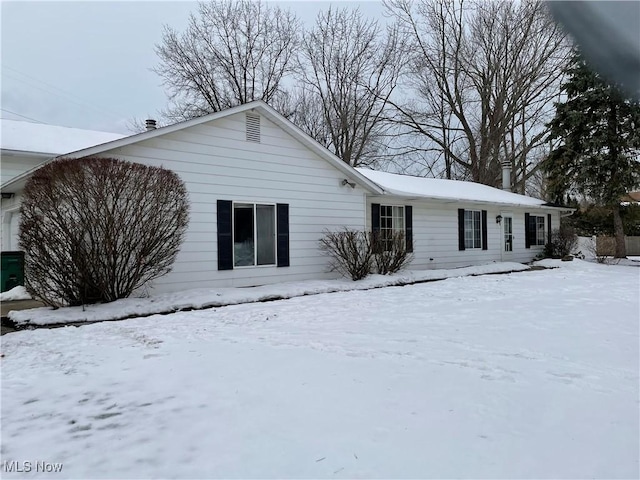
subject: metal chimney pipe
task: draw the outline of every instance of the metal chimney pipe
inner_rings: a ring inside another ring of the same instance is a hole
[[[508,161],[502,161],[502,189],[505,191],[511,191],[511,163]]]
[[[155,130],[157,128],[156,121],[157,120],[151,119],[147,119],[145,122],[145,126],[147,131],[151,130]]]

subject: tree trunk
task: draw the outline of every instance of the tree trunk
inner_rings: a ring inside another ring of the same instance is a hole
[[[614,226],[615,244],[615,258],[626,258],[625,236],[623,224],[620,213],[620,206],[614,206],[613,209]]]

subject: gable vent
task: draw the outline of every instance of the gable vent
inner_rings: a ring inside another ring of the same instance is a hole
[[[246,140],[248,141],[260,143],[260,116],[256,114],[250,113],[246,113]]]

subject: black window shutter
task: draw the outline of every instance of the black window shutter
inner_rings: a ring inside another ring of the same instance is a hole
[[[482,250],[487,250],[488,248],[487,219],[487,211],[482,209],[481,213],[482,221],[481,225],[482,233]]]
[[[412,206],[407,205],[405,208],[405,232],[406,248],[408,252],[413,252],[413,236],[412,231],[413,233],[412,222]]]
[[[371,206],[371,226],[373,247],[375,252],[378,252],[380,246],[378,241],[380,236],[380,204],[372,203]]]
[[[289,204],[277,204],[277,267],[286,267],[290,266],[289,243]]]
[[[465,250],[464,226],[465,209],[458,209],[458,228],[459,246],[459,250],[461,251]]]
[[[380,204],[372,203],[371,206],[371,222],[372,232],[377,236],[380,230]]]
[[[224,200],[217,200],[217,230],[218,270],[229,270],[233,269],[233,250],[232,227],[232,202]]]
[[[547,227],[548,225],[547,232],[547,243],[551,244],[552,240],[552,218],[551,214],[548,214],[547,217]]]
[[[530,215],[529,213],[525,213],[525,246],[526,248],[530,248],[531,244],[531,232]]]

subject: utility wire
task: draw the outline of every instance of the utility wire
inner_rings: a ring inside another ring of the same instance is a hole
[[[0,108],[1,111],[9,113],[26,119],[34,121],[41,124],[46,124],[46,123],[41,121],[24,115],[2,108]]]
[[[5,64],[2,64],[2,68],[5,74],[9,74],[9,76],[20,81],[30,83],[32,87],[48,93],[60,96],[60,92],[70,98],[66,98],[65,101],[75,104],[84,108],[88,108],[101,113],[108,113],[119,119],[127,116],[121,114],[85,101],[79,97],[71,93],[65,91],[53,85],[18,70]],[[21,79],[5,71],[8,70],[12,71],[31,80],[31,83],[27,80]],[[49,87],[47,89],[34,84],[33,81]]]

